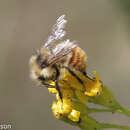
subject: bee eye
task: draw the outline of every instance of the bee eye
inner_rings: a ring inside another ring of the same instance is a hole
[[[41,67],[42,69],[47,67],[45,63],[43,62],[41,65]]]
[[[39,76],[38,79],[42,81],[46,80],[45,79],[43,76]]]
[[[43,68],[47,67],[46,62],[40,55],[37,57],[37,62],[39,66],[43,69]]]

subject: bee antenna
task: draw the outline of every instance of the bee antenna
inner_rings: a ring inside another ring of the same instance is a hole
[[[67,22],[66,18],[65,20],[65,15],[60,16],[57,20],[56,23],[56,24],[53,25],[51,34],[50,35],[48,38],[49,39],[45,42],[44,46],[47,48],[49,48],[49,46],[52,46],[52,42],[53,44],[56,40],[60,40],[66,35],[66,31],[64,29]]]

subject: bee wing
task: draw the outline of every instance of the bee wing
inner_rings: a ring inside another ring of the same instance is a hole
[[[55,41],[60,40],[66,35],[66,31],[64,31],[65,26],[67,22],[66,18],[65,20],[65,15],[61,15],[63,16],[60,16],[57,20],[55,25],[53,25],[51,34],[50,35],[48,38],[49,39],[45,42],[44,47],[48,48],[52,48],[52,46],[54,46]]]
[[[70,42],[70,40],[65,40],[67,41],[64,41],[59,44],[52,50],[52,54],[51,57],[48,58],[48,65],[50,65],[54,64],[58,62],[62,59],[68,54],[73,51],[74,48],[78,46],[77,45],[75,42],[76,41]]]

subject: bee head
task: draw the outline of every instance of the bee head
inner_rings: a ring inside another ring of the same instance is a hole
[[[50,54],[50,51],[46,48],[42,47],[40,50],[40,51],[37,52],[37,58],[36,59],[37,63],[41,69],[43,69],[47,67],[48,67],[47,62],[47,60]]]
[[[31,78],[36,80],[42,77],[44,79],[50,79],[48,78],[54,77],[54,76],[56,72],[56,71],[53,67],[48,65],[47,62],[47,61],[49,54],[49,50],[48,52],[45,48],[41,48],[40,51],[38,51],[36,55],[32,56],[30,60],[31,76]]]
[[[36,60],[38,65],[41,69],[43,69],[47,67],[46,58],[45,60],[42,56],[41,58],[41,55],[38,55]]]

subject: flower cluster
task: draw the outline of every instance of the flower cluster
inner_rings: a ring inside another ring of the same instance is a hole
[[[60,92],[61,90],[62,95],[62,99],[60,98],[59,93],[56,89],[57,88],[48,88],[49,92],[55,94],[56,94],[57,103],[55,100],[52,105],[52,110],[54,114],[57,119],[61,119],[63,117],[67,117],[71,120],[75,122],[78,122],[80,118],[80,111],[77,110],[74,105],[74,100],[78,99],[79,100],[83,103],[85,104],[87,102],[88,96],[95,96],[99,95],[102,90],[102,85],[100,81],[97,73],[95,71],[94,74],[95,74],[94,78],[91,79],[80,72],[79,71],[75,71],[76,75],[80,76],[79,77],[83,82],[84,83],[80,83],[70,72],[66,71],[63,72],[61,80],[59,80]],[[55,83],[54,81],[50,81],[50,85],[55,87]]]

